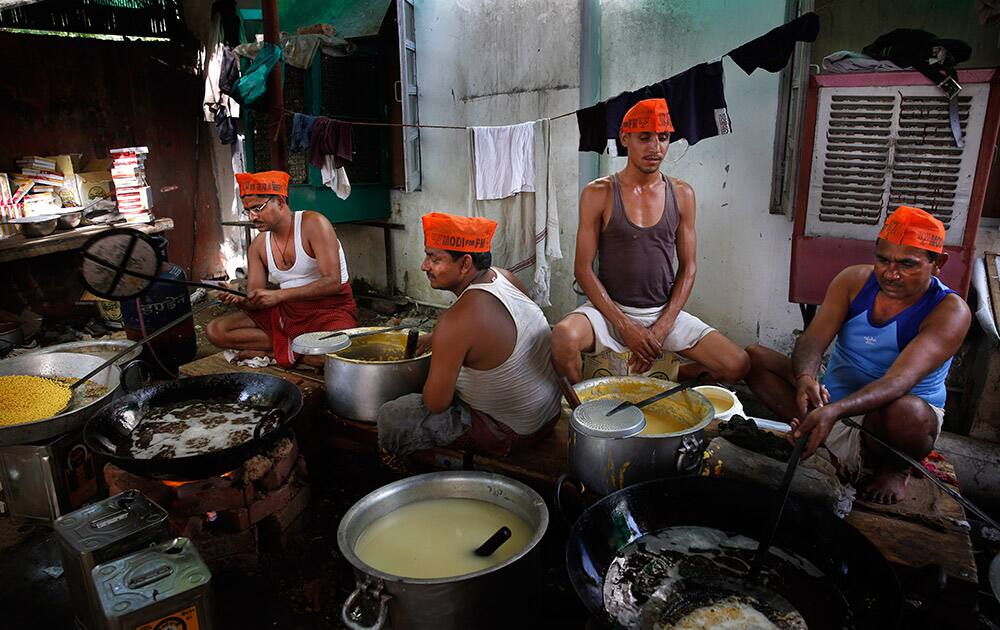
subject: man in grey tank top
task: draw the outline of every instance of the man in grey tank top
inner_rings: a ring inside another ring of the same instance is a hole
[[[690,378],[706,370],[717,381],[734,382],[743,378],[750,366],[748,355],[743,349],[696,317],[683,311],[694,285],[696,260],[695,195],[688,183],[664,177],[659,171],[673,128],[665,99],[647,99],[636,104],[624,117],[620,131],[622,144],[628,148],[628,162],[621,172],[590,182],[581,193],[574,276],[590,300],[554,326],[552,341],[553,362],[557,371],[575,384],[582,379],[582,352],[630,352],[629,366],[632,373],[646,372],[664,351],[677,353],[691,362],[681,366],[680,379]],[[593,270],[594,258],[599,258],[599,272]]]
[[[502,457],[512,449],[546,435],[558,419],[561,409],[558,381],[550,360],[550,329],[540,308],[533,302],[513,274],[491,265],[490,242],[497,223],[484,218],[431,213],[422,218],[425,236],[425,258],[421,268],[426,273],[433,288],[452,292],[458,300],[440,316],[432,334],[422,337],[417,351],[433,350],[429,373],[421,394],[410,394],[384,404],[376,416],[383,458],[390,454],[406,456],[416,451],[439,446],[449,446]]]

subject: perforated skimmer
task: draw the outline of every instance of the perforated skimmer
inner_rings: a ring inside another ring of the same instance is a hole
[[[598,399],[584,402],[573,411],[571,422],[574,429],[589,436],[607,438],[620,438],[632,436],[642,431],[646,424],[645,416],[639,408],[634,406],[625,407],[619,412],[609,416],[608,413],[624,401],[613,399]]]

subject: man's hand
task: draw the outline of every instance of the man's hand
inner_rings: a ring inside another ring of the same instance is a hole
[[[418,340],[415,353],[415,356],[420,356],[431,350],[431,348],[433,333],[428,333],[426,334],[420,334]]]
[[[218,298],[222,303],[242,307],[246,306],[247,298],[242,296],[226,292],[219,292]]]
[[[802,418],[806,416],[810,407],[819,408],[829,403],[830,397],[828,390],[813,377],[802,373],[797,379],[796,384],[796,400],[799,412]]]
[[[793,419],[791,423],[791,431],[786,438],[792,444],[805,433],[811,433],[801,459],[807,459],[824,443],[834,425],[839,420],[839,413],[834,405],[828,405],[814,409],[805,416],[803,420]]]
[[[254,308],[261,309],[268,308],[280,304],[282,300],[280,290],[260,289],[253,289],[248,294],[247,300]]]
[[[628,323],[618,331],[624,343],[638,360],[650,365],[662,356],[661,343],[656,337],[651,329],[636,324],[629,320]]]

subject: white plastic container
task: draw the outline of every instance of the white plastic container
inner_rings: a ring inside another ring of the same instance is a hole
[[[715,409],[715,419],[722,421],[728,420],[734,415],[744,415],[744,410],[742,405],[735,393],[730,390],[723,387],[712,385],[705,385],[692,388],[706,397]]]

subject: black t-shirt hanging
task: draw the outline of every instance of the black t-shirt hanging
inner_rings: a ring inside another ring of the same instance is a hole
[[[758,67],[770,72],[777,72],[786,66],[797,41],[813,42],[819,34],[820,20],[816,13],[809,12],[729,52],[728,56],[735,62],[749,75]]]

